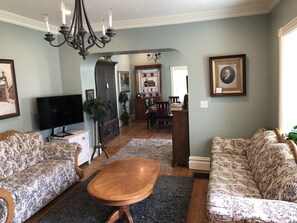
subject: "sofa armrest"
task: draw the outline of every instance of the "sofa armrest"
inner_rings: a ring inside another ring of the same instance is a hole
[[[289,202],[285,201],[277,200],[259,199],[253,198],[233,197],[232,201],[233,207],[232,206],[233,212],[233,219],[236,221],[243,221],[252,219],[256,222],[283,222],[281,223],[297,222],[297,204],[293,202]]]
[[[44,158],[45,160],[49,159],[62,160],[70,160],[74,163],[75,169],[81,180],[83,178],[84,174],[83,172],[78,165],[78,157],[81,150],[80,144],[76,143],[61,143],[53,142],[49,142],[44,144],[43,148],[44,152]]]
[[[10,223],[13,221],[14,213],[14,204],[13,199],[11,195],[8,191],[3,188],[0,188],[0,201],[4,201],[2,202],[0,202],[0,222]]]
[[[245,152],[250,142],[250,140],[249,139],[237,138],[230,138],[218,137],[214,137],[212,140],[212,148],[211,153],[222,153],[238,155],[245,155]]]

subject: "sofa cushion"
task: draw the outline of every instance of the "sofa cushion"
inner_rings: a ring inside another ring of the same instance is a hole
[[[207,206],[210,220],[215,219],[215,221],[224,222],[232,222],[233,216],[233,209],[229,207],[233,206],[233,197],[255,198],[259,199],[261,196],[260,192],[255,183],[249,165],[248,165],[246,157],[243,155],[224,153],[212,153],[211,162],[211,166],[210,177],[208,187],[207,202],[208,200]]]
[[[22,222],[27,219],[68,188],[76,182],[79,178],[76,172],[72,161],[68,160],[44,160],[32,166],[21,172],[19,172],[0,181],[0,187],[5,189],[10,192],[15,204],[15,210],[14,223]]]
[[[252,171],[254,178],[254,179],[258,185],[262,178],[266,178],[265,173],[264,171],[263,173],[263,167],[268,164],[267,163],[264,157],[265,157],[270,154],[268,153],[270,152],[268,148],[269,145],[272,144],[278,143],[278,141],[277,136],[273,130],[269,130],[265,131],[258,130],[255,134],[250,141],[250,143],[246,151],[246,153],[247,159]]]
[[[267,199],[275,199],[287,201],[296,202],[297,204],[297,167],[295,159],[290,147],[287,143],[280,143],[274,144],[269,146],[270,153],[266,156],[266,161],[267,165],[263,167],[267,177],[263,181],[261,184],[261,188],[263,191],[263,197]]]
[[[5,138],[4,140],[0,141],[0,161],[3,165],[0,166],[0,179],[2,179],[13,174],[14,173],[19,172],[40,161],[44,158],[42,154],[41,149],[43,145],[43,139],[40,133],[36,132],[30,133],[15,133]]]

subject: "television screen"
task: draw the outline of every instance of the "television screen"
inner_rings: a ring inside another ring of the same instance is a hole
[[[36,98],[38,114],[39,116],[39,129],[41,130],[50,129],[58,127],[63,127],[67,125],[83,122],[84,121],[83,116],[82,97],[81,93],[77,95],[54,96],[50,97],[42,97]]]

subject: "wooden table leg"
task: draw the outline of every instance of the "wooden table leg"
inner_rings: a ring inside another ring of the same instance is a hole
[[[127,219],[129,223],[134,223],[134,222],[129,209],[129,206],[121,206],[119,209],[113,212],[106,222],[107,223],[113,223],[120,219],[122,220]]]

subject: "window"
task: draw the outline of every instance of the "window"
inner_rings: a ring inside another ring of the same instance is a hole
[[[295,89],[297,81],[296,64],[297,40],[297,18],[291,22],[287,25],[279,30],[280,44],[280,72],[279,87],[280,91],[279,102],[279,126],[282,131],[286,133],[290,132],[293,126],[297,125],[297,121],[296,110],[294,109],[294,105],[296,102],[296,91]]]
[[[177,66],[175,67],[170,67],[171,73],[171,85],[172,93],[171,91],[172,96],[179,96],[179,100],[183,103],[184,95],[188,93],[187,88],[187,77],[188,75],[187,66]]]

